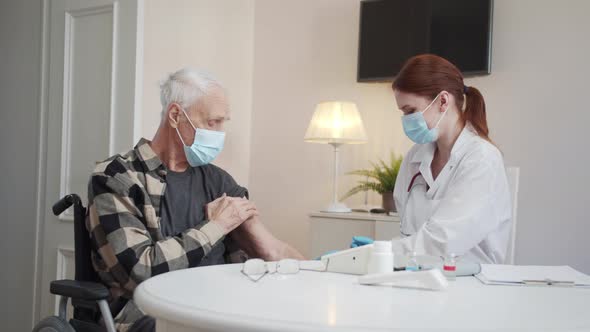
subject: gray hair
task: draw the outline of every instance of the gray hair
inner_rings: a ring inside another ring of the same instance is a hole
[[[160,82],[160,99],[162,107],[162,117],[164,117],[168,108],[171,103],[177,103],[186,110],[197,102],[208,93],[209,89],[213,86],[222,88],[221,84],[208,73],[204,71],[191,68],[183,68],[173,73],[168,75],[168,77]]]

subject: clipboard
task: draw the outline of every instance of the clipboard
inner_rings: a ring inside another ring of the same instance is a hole
[[[481,272],[475,276],[478,280],[487,285],[535,286],[570,287],[579,287],[590,288],[590,276],[576,270],[569,266],[545,266],[515,265],[481,264]]]

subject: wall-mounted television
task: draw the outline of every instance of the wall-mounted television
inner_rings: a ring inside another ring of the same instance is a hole
[[[491,70],[491,55],[493,0],[363,0],[360,4],[360,22],[357,78],[357,82],[370,82],[391,81],[398,73],[405,60],[417,54],[430,53],[446,58],[457,66],[466,77],[489,74]]]

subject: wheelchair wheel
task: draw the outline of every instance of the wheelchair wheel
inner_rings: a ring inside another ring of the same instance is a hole
[[[74,328],[66,321],[56,316],[51,316],[45,318],[38,323],[34,328],[32,332],[75,332]]]

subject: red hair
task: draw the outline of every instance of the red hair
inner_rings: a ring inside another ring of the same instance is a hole
[[[465,109],[461,113],[461,120],[464,124],[469,123],[476,131],[479,136],[490,142],[489,131],[487,124],[484,98],[478,89],[474,87],[465,87],[463,80],[463,76],[458,68],[446,59],[432,54],[421,54],[413,57],[407,60],[392,84],[392,89],[400,91],[415,94],[426,98],[433,99],[443,90],[448,92],[454,96],[457,108],[461,111],[464,102],[466,99]]]

